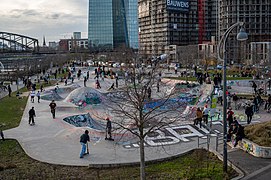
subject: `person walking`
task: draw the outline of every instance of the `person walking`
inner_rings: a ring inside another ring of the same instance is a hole
[[[114,83],[112,83],[112,84],[108,90],[108,91],[116,89],[114,87]]]
[[[7,88],[8,90],[9,97],[11,97],[11,95],[12,91],[10,86],[9,84]]]
[[[40,91],[38,91],[36,97],[37,95],[38,101],[39,104],[40,102],[40,94],[41,96]]]
[[[36,116],[35,111],[33,106],[29,111],[29,125],[35,125],[34,118]]]
[[[87,150],[87,154],[89,153],[87,147],[87,142],[91,141],[90,140],[90,138],[88,134],[89,134],[89,131],[87,130],[85,130],[85,133],[81,135],[80,139],[80,143],[82,147],[81,146],[80,158],[84,158],[82,157],[86,154],[86,150]]]
[[[53,101],[49,104],[53,118],[55,119],[55,114],[56,104],[54,100],[51,100]]]

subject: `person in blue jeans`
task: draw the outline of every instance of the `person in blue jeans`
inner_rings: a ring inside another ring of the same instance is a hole
[[[80,142],[82,146],[80,154],[80,158],[84,158],[83,157],[86,153],[85,154],[86,150],[86,145],[88,141],[89,143],[90,139],[90,138],[88,134],[89,134],[89,131],[87,130],[85,130],[85,133],[81,135],[80,140]]]

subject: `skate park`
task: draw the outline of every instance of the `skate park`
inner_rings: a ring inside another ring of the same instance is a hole
[[[61,82],[57,86],[47,87],[41,94],[41,98],[40,103],[28,101],[19,127],[4,132],[6,137],[18,140],[27,154],[34,159],[44,162],[56,164],[86,166],[84,165],[107,164],[122,164],[139,162],[139,146],[138,139],[130,133],[118,129],[114,130],[114,122],[112,135],[115,141],[105,141],[105,131],[106,117],[110,118],[113,122],[118,120],[112,116],[107,108],[109,103],[112,98],[123,98],[119,91],[107,91],[114,79],[106,79],[101,83],[102,89],[96,89],[95,84],[94,75],[91,75],[84,88],[82,79],[75,79],[74,83],[69,82],[66,86]],[[186,115],[180,115],[180,119],[171,127],[162,131],[159,130],[151,137],[146,138],[146,160],[148,161],[166,158],[180,154],[195,148],[195,141],[198,136],[205,138],[205,134],[209,131],[192,126],[193,122],[187,119],[188,116],[194,116],[193,108],[187,108],[188,103],[193,99],[192,94],[197,93],[205,94],[206,89],[200,89],[198,85],[194,87],[185,89],[179,97],[172,98],[172,102],[176,102],[176,98],[180,101],[185,102],[181,109]],[[79,160],[80,145],[79,137],[87,128],[90,132],[90,136],[91,140],[89,144],[90,154]],[[33,106],[36,111],[35,126],[29,126],[28,121],[28,112]],[[50,112],[49,103],[54,99],[57,105],[56,112],[56,117],[54,120]],[[172,88],[176,81],[165,80],[166,84],[162,88]],[[151,108],[158,103],[157,102],[146,104],[146,109]],[[120,87],[125,83],[120,80]],[[134,126],[127,121],[127,125]],[[185,97],[190,95],[190,99]],[[88,71],[83,69],[82,71]],[[156,95],[154,94],[154,100]]]
[[[119,90],[107,91],[115,79],[107,78],[101,82],[101,89],[96,89],[94,76],[92,73],[84,88],[83,79],[75,79],[74,83],[68,82],[68,84],[60,83],[56,86],[47,87],[41,95],[41,101],[32,103],[28,100],[20,125],[16,128],[4,131],[6,138],[17,139],[25,151],[30,157],[43,162],[66,165],[87,166],[112,166],[122,164],[138,163],[140,158],[139,155],[139,142],[137,137],[130,133],[114,127],[114,122],[119,121],[110,113],[110,100],[115,99],[120,100],[125,98]],[[180,114],[178,120],[173,124],[160,130],[145,138],[145,145],[146,161],[153,161],[170,158],[187,152],[198,147],[198,140],[206,141],[208,135],[211,137],[210,142],[210,148],[216,149],[216,137],[222,135],[222,117],[217,114],[213,119],[213,129],[211,134],[206,126],[201,127],[193,125],[193,120],[195,113],[196,106],[203,106],[212,90],[211,85],[205,84],[201,86],[196,85],[188,88],[182,88],[178,96],[171,99],[168,106],[162,106],[161,111],[168,108],[175,101],[184,103],[180,108]],[[79,154],[81,147],[79,141],[79,137],[87,128],[90,133],[90,137],[89,148],[90,154],[85,156],[83,159],[79,159]],[[105,125],[107,116],[113,121],[113,130],[112,135],[115,141],[105,141]],[[174,80],[162,79],[164,84],[162,88],[171,89],[177,84],[182,87],[182,82]],[[35,126],[29,126],[28,121],[28,110],[34,107],[36,111]],[[54,99],[57,105],[56,112],[56,117],[54,120],[50,112],[49,103]],[[146,110],[153,108],[160,101],[152,102],[146,104]],[[119,87],[124,86],[124,80],[119,80]],[[153,99],[158,98],[159,93],[154,93]],[[127,120],[127,126],[133,127],[132,123]],[[198,101],[189,104],[196,96]],[[258,122],[259,117],[255,117],[252,122]],[[89,69],[82,69],[83,73]],[[241,112],[239,116],[243,116]]]

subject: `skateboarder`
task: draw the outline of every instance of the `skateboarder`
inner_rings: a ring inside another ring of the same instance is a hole
[[[112,123],[108,117],[105,119],[107,120],[106,129],[106,135],[105,140],[113,140],[112,137],[111,131],[112,129]],[[109,138],[107,138],[107,133],[109,136]]]
[[[84,158],[83,157],[86,153],[85,154],[86,150],[87,148],[87,153],[88,155],[89,151],[87,147],[87,142],[91,141],[90,140],[90,138],[88,134],[89,134],[89,131],[87,130],[85,130],[85,133],[81,135],[80,140],[80,142],[82,146],[80,154],[80,158]]]
[[[56,104],[54,100],[51,100],[53,101],[49,104],[53,118],[55,118],[55,114]]]
[[[34,107],[32,107],[29,111],[29,125],[35,125],[34,119],[35,115],[36,117]]]

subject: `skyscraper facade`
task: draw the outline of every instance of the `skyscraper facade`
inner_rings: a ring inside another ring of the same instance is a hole
[[[127,47],[137,49],[138,47],[138,31],[137,0],[89,0],[89,12],[88,33],[89,47],[93,50],[97,50],[101,51],[104,50],[113,49],[124,45]]]
[[[140,53],[149,57],[160,55],[165,53],[168,54],[172,46],[181,46],[202,44],[203,42],[210,41],[212,36],[216,36],[217,8],[216,0],[146,0],[139,0],[139,17],[140,39],[140,47],[139,49]]]
[[[253,65],[262,61],[264,62],[268,60],[270,63],[271,59],[266,56],[268,55],[256,55],[260,53],[265,49],[264,46],[270,44],[265,42],[271,42],[271,4],[270,0],[220,0],[220,29],[222,34],[233,24],[237,22],[244,22],[244,27],[248,35],[248,40],[244,42],[238,42],[236,39],[236,35],[240,29],[237,28],[230,34],[228,44],[228,53],[227,58],[231,61],[237,63],[241,63],[245,60],[252,59],[258,59],[251,62]],[[256,50],[249,51],[249,49],[253,49],[256,44],[262,46],[259,50],[261,52],[257,52]]]

